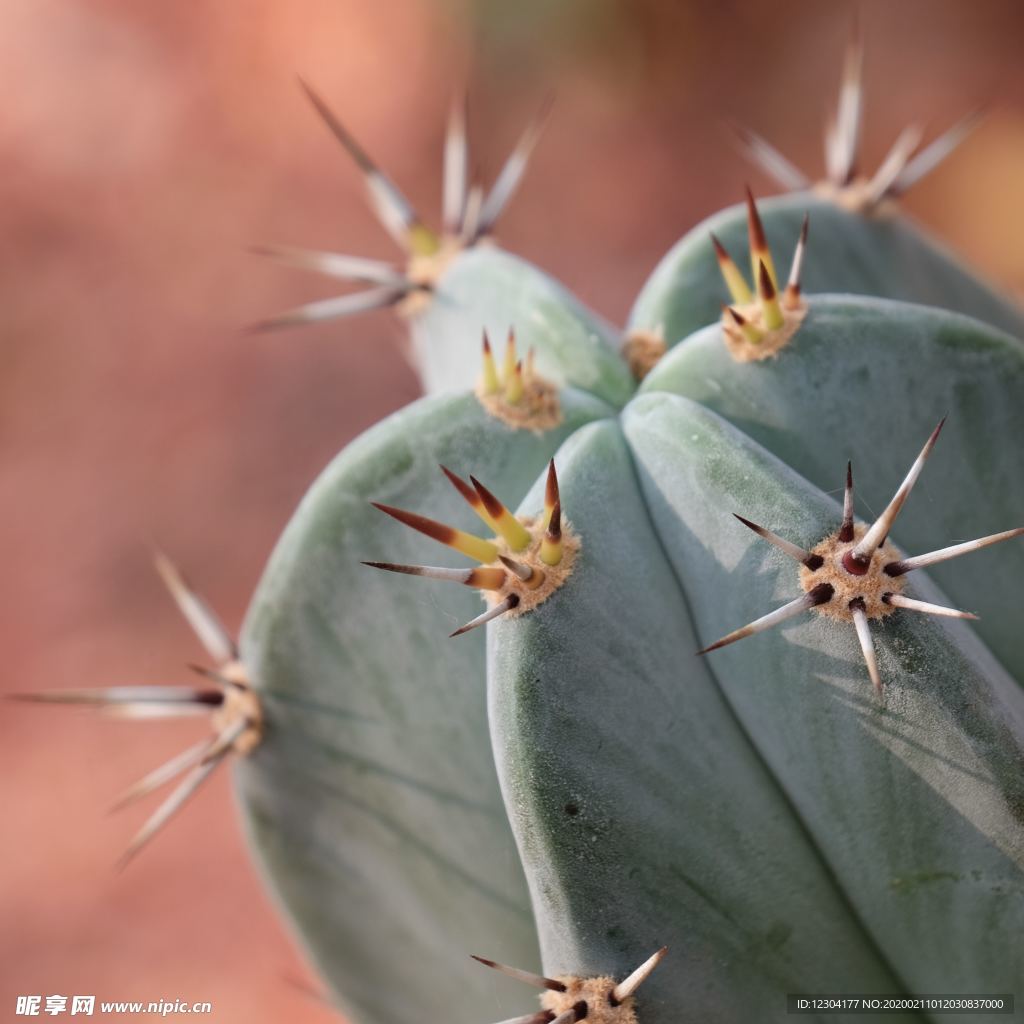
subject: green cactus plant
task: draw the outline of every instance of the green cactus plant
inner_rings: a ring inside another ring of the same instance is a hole
[[[500,252],[459,251],[428,287],[342,258],[291,254],[295,261],[390,288],[389,305],[416,293],[427,389],[434,394],[382,421],[336,457],[300,504],[254,594],[238,647],[167,562],[161,572],[217,666],[204,672],[214,686],[49,694],[46,699],[162,713],[213,713],[216,735],[153,772],[130,795],[145,794],[186,770],[190,773],[144,827],[129,852],[136,852],[231,751],[249,841],[295,930],[341,1006],[367,1024],[443,1016],[457,1024],[495,1020],[501,1007],[515,1007],[515,1024],[666,1024],[683,1018],[707,1021],[784,1020],[787,992],[1011,992],[1024,975],[1024,654],[1017,642],[1015,589],[1022,572],[1024,488],[1012,443],[1024,431],[1024,348],[1011,309],[897,221],[884,228],[860,214],[811,203],[809,221],[769,217],[770,232],[750,197],[745,214],[753,279],[748,283],[727,252],[739,250],[734,213],[716,220],[717,263],[732,303],[721,312],[714,250],[685,242],[643,289],[630,348],[535,270]],[[363,168],[387,220],[413,251],[433,258],[446,244],[424,230],[391,187],[315,97],[326,119]],[[475,243],[468,232],[462,119],[449,131],[446,226]],[[790,223],[795,255],[781,288],[767,237]],[[458,391],[472,348],[489,325],[492,337],[512,326],[502,354],[485,334],[474,390]],[[860,102],[849,73],[839,120],[848,154]],[[422,565],[429,541],[470,557],[468,566]],[[850,463],[881,513],[859,522]],[[306,311],[293,321],[384,302],[358,300]],[[841,294],[804,295],[818,273]],[[497,196],[509,195],[522,168],[521,150]],[[863,268],[887,261],[885,293]],[[531,1005],[513,981],[541,989],[541,1006]],[[918,286],[943,266],[938,294]]]

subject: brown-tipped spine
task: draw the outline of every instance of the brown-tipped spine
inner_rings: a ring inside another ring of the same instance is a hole
[[[840,542],[848,543],[854,539],[854,490],[852,470],[852,461],[848,461],[844,494],[843,518],[838,537]]]
[[[764,228],[752,193],[748,185],[746,189],[746,196],[748,227],[748,235],[753,276],[755,283],[758,281],[759,265],[763,264],[766,268],[774,291],[778,286],[776,273]]]
[[[560,503],[559,487],[554,457],[549,462],[545,487],[544,510],[544,520],[542,525],[546,529],[551,517],[553,509]]]
[[[710,236],[715,252],[720,271],[733,302],[740,305],[746,305],[753,301],[753,294],[743,277],[739,269],[719,239],[712,232]]]
[[[481,567],[466,569],[456,569],[444,567],[411,565],[371,561],[363,561],[364,565],[386,571],[431,579],[457,583],[470,587],[483,590],[499,590],[505,585],[506,575],[503,570],[492,567]]]
[[[471,953],[471,958],[485,966],[532,986],[557,992],[562,993],[567,992],[567,987],[563,982],[511,967]]]
[[[558,565],[561,561],[563,554],[561,523],[561,504],[559,500],[554,506],[540,547],[540,557],[543,562],[550,566]]]
[[[758,290],[765,328],[771,330],[776,330],[784,325],[784,319],[769,269],[765,263],[761,261],[757,272]]]
[[[809,226],[809,214],[805,213],[798,242],[795,248],[789,278],[782,299],[783,308],[790,311],[798,309],[802,305],[801,284],[802,268],[805,255]]]
[[[497,560],[498,550],[495,545],[483,539],[417,514],[377,502],[370,502],[374,507],[409,527],[476,560],[486,564]]]
[[[734,308],[730,306],[722,307],[728,314],[737,328],[741,333],[746,341],[751,344],[758,344],[762,341],[764,334],[757,326],[746,319]]]

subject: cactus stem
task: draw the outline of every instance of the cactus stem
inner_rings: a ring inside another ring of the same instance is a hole
[[[538,988],[563,993],[567,990],[567,985],[561,981],[549,978],[502,964],[476,955],[471,955],[472,959],[488,967],[519,981]]]
[[[891,577],[898,577],[915,569],[925,567],[945,561],[1024,534],[1024,528],[1017,528],[974,540],[960,543],[936,551],[899,560],[885,565],[884,572]]]
[[[778,286],[776,272],[763,225],[751,190],[747,186],[746,193],[749,244],[752,269],[752,278],[755,283],[759,282],[761,264],[765,267],[771,284],[773,293]]]
[[[445,140],[443,170],[442,219],[444,230],[450,234],[457,234],[461,227],[468,196],[469,155],[466,126],[467,97],[464,91],[454,98],[450,108]]]
[[[878,668],[876,655],[866,612],[864,599],[859,597],[850,601],[849,608],[852,615],[856,633],[873,687],[879,696],[882,692],[882,683]]]
[[[854,489],[852,469],[852,462],[848,461],[844,494],[843,513],[843,520],[838,535],[838,541],[845,543],[852,541],[854,537]]]
[[[503,614],[516,608],[520,602],[519,594],[510,593],[503,601],[487,610],[450,634],[449,638],[457,637],[487,623]]]
[[[482,393],[488,395],[497,394],[500,390],[500,382],[489,339],[485,330],[483,334],[482,351],[482,362],[483,370],[481,384]]]
[[[456,569],[445,567],[410,565],[370,561],[363,561],[363,565],[391,572],[456,583],[482,590],[500,590],[506,582],[506,575],[501,569],[482,567],[467,569]]]
[[[751,530],[795,560],[805,565],[812,570],[819,568],[823,562],[822,556],[814,554],[788,541],[769,530],[733,512],[734,517]]]
[[[667,953],[667,947],[662,947],[615,987],[609,995],[609,1001],[614,1005],[620,1004],[635,993],[638,988],[652,973]]]
[[[831,584],[824,583],[775,610],[732,632],[696,653],[703,655],[755,634],[765,631],[818,605],[826,603],[832,599],[835,590]]]
[[[866,565],[875,551],[885,540],[903,505],[916,482],[937,440],[945,421],[945,416],[935,428],[889,504],[868,530],[860,541],[849,553],[851,560],[862,565]]]
[[[979,618],[976,614],[911,598],[897,593],[887,593],[882,596],[882,601],[888,604],[905,609],[938,616],[972,620],[976,620]]]
[[[382,225],[404,249],[426,253],[437,248],[438,240],[424,225],[407,199],[388,177],[384,175],[319,95],[300,77],[299,83],[322,120],[360,169],[372,204]]]
[[[531,542],[532,538],[530,533],[494,495],[472,475],[470,480],[490,518],[494,521],[497,532],[502,536],[512,551],[517,552],[524,550]]]
[[[727,311],[747,342],[754,345],[760,344],[764,337],[764,333],[762,330],[742,316],[734,307],[726,306],[722,308]]]
[[[772,332],[784,326],[785,320],[778,300],[771,273],[765,263],[761,261],[757,277],[759,300],[762,308],[765,327]]]
[[[556,501],[547,524],[540,549],[540,558],[546,565],[555,566],[561,562],[563,554],[561,523],[561,501]]]
[[[800,234],[795,248],[788,281],[782,299],[783,308],[790,311],[799,309],[802,303],[800,282],[809,229],[809,214],[805,213],[803,220]]]
[[[519,579],[534,589],[544,582],[545,574],[540,570],[501,554],[498,559]]]
[[[379,503],[371,502],[374,507],[409,527],[486,565],[496,560],[499,552],[494,544],[481,538],[414,513]]]
[[[710,237],[713,245],[721,274],[734,303],[741,305],[746,305],[753,302],[753,294],[743,277],[738,267],[716,235],[711,233]]]

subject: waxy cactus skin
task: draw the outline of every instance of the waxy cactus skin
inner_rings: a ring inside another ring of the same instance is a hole
[[[828,180],[816,188],[757,135],[744,136],[756,159],[796,193],[723,211],[689,233],[656,268],[621,335],[547,275],[489,243],[491,228],[520,181],[538,132],[532,124],[488,193],[469,183],[464,111],[455,105],[446,141],[442,228],[431,230],[313,91],[312,103],[358,165],[382,222],[404,251],[405,265],[275,247],[272,256],[367,288],[268,321],[275,328],[389,306],[406,318],[427,397],[386,419],[341,451],[301,501],[258,585],[237,647],[177,574],[163,572],[214,662],[203,688],[57,693],[52,701],[213,711],[215,735],[134,787],[133,798],[191,770],[129,850],[134,853],[230,752],[248,838],[274,895],[340,1008],[363,1024],[442,1019],[457,1024],[544,1024],[787,1021],[786,992],[1013,992],[1024,977],[1024,647],[1019,642],[1024,486],[1017,443],[1024,434],[1024,322],[1019,311],[904,220],[895,198],[966,136],[968,121],[914,156],[918,137],[906,131],[870,179],[856,173],[860,116],[859,45],[852,46],[827,151]]]

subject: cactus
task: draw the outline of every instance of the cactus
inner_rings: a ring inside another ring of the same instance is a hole
[[[445,234],[432,234],[314,93],[310,97],[361,168],[384,221],[411,254],[408,270],[327,254],[275,250],[292,263],[375,285],[360,296],[309,306],[274,323],[314,320],[379,305],[407,305],[428,396],[386,419],[341,452],[301,501],[254,595],[238,646],[166,559],[160,571],[213,660],[203,686],[60,692],[43,698],[156,714],[211,713],[215,734],[142,779],[131,800],[188,773],[128,848],[134,855],[231,752],[245,826],[269,884],[340,1005],[366,1024],[437,1018],[480,1024],[515,1006],[517,1024],[665,1024],[676,1021],[784,1020],[786,992],[1011,992],[1024,974],[1018,937],[1024,924],[1024,656],[1016,635],[1016,586],[1024,567],[1020,538],[1024,491],[1013,442],[1024,430],[1021,316],[900,220],[799,195],[744,211],[751,277],[740,271],[737,212],[714,217],[714,239],[684,240],[642,290],[626,346],[561,287],[515,258],[479,244],[516,185],[537,132],[531,127],[488,199],[467,187],[464,118],[457,107],[446,144]],[[840,185],[852,184],[861,99],[852,51],[830,154]],[[949,138],[908,165],[909,135],[865,192],[875,206],[950,148]],[[789,231],[794,259],[784,286],[769,241]],[[469,566],[423,564],[436,542],[471,560]],[[755,149],[777,169],[782,159],[756,138]],[[806,295],[813,280],[837,293]],[[515,982],[541,990],[536,1005]]]
[[[859,174],[861,123],[864,101],[861,74],[863,55],[859,33],[855,30],[845,58],[838,104],[825,135],[827,177],[817,185],[756,133],[738,128],[741,145],[756,165],[790,193],[761,204],[760,211],[769,238],[786,252],[795,246],[807,214],[815,226],[815,259],[806,271],[805,288],[817,293],[849,293],[907,300],[970,315],[1020,337],[1024,336],[1024,312],[961,264],[898,210],[898,198],[951,154],[978,124],[979,112],[970,114],[916,154],[922,137],[920,126],[914,124],[903,130],[875,174],[869,178]],[[707,259],[713,245],[720,252],[742,253],[745,216],[754,206],[748,190],[747,211],[741,205],[722,211],[691,230],[665,255],[637,298],[627,324],[630,333],[642,337],[659,330],[670,347],[717,318],[722,299],[712,260]]]

